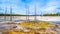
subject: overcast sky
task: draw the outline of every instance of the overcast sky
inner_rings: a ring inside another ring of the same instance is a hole
[[[13,10],[12,9],[14,15],[15,14],[26,14],[26,8],[29,8],[29,12],[31,12],[28,14],[33,15],[35,10],[35,4],[36,6],[36,12],[39,16],[42,12],[42,14],[49,13],[55,13],[60,12],[60,0],[0,0],[0,13],[4,13],[6,6],[7,8],[6,14],[7,13],[9,13],[10,9],[11,6]]]

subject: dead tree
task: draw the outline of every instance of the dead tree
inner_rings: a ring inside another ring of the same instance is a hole
[[[4,19],[6,22],[6,17],[7,13],[6,15],[7,10],[7,6],[5,9],[5,12],[4,17],[5,15]]]
[[[12,7],[10,7],[10,21],[12,21]]]

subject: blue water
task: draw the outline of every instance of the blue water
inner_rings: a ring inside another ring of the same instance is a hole
[[[46,21],[53,24],[60,24],[60,21]]]
[[[60,21],[46,21],[53,24],[60,24]],[[27,20],[15,20],[15,22],[18,22],[25,21]]]
[[[60,24],[60,21],[45,21],[47,22],[55,24]],[[26,21],[28,20],[14,20],[14,22],[21,22]],[[0,24],[1,25],[2,25],[1,21]]]

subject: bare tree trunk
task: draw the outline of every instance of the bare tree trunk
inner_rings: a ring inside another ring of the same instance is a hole
[[[12,21],[12,8],[10,6],[10,21]]]
[[[27,10],[26,5],[25,3],[26,14],[27,15]],[[27,16],[24,17],[26,17],[26,23],[27,21]]]
[[[28,22],[29,20],[29,7],[28,9]]]
[[[34,18],[35,22],[37,22],[37,18],[36,15],[37,17],[36,10],[36,4],[35,7],[35,20]]]
[[[4,19],[6,22],[6,17],[7,7],[5,8],[5,12],[4,17],[5,15]]]

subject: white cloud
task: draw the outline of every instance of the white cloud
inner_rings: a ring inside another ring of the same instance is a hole
[[[36,0],[37,1],[33,0],[29,5],[30,16],[32,14],[34,14],[35,9],[34,5],[36,2],[37,6],[37,9],[36,7],[37,13],[37,14],[41,14],[42,11],[43,14],[47,13],[56,13],[58,11],[55,12],[56,8],[59,7],[60,7],[59,5],[59,1],[53,0],[49,0],[45,5],[44,2],[41,3],[42,0],[41,1],[39,0],[38,1]],[[22,2],[20,1],[22,0],[2,0],[4,1],[0,0],[2,3],[1,5],[0,3],[0,7],[4,9],[5,9],[6,6],[8,8],[8,12],[10,10],[10,6],[12,6],[13,10],[14,13],[21,14],[26,14],[25,4]],[[44,6],[39,6],[43,4],[44,4]],[[39,3],[39,1],[40,1],[40,2]],[[2,12],[3,12],[3,11],[2,10]]]
[[[55,11],[58,6],[59,6],[57,1],[52,1],[48,2],[46,6],[45,6],[40,9],[42,12],[53,13],[57,13]]]

